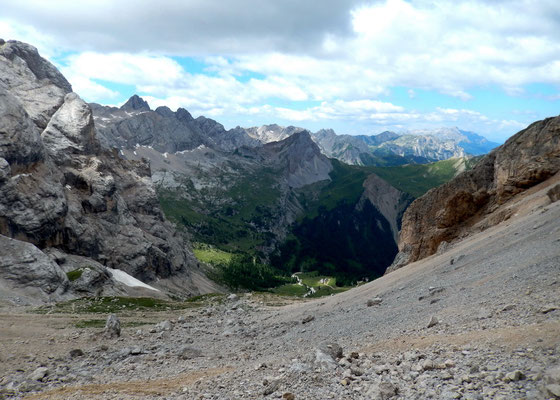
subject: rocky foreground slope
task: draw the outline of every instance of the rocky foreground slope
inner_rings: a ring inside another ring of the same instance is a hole
[[[560,116],[536,122],[512,137],[504,144],[484,157],[472,170],[464,172],[455,179],[430,191],[425,195],[414,201],[404,214],[400,236],[399,247],[400,252],[393,269],[408,262],[412,262],[433,254],[443,245],[508,219],[517,212],[515,207],[499,207],[510,202],[520,193],[552,177],[560,171]]]
[[[560,179],[560,175],[515,197],[516,212],[511,218],[471,236],[440,253],[408,265],[377,280],[335,296],[302,302],[283,300],[256,294],[213,298],[188,309],[160,312],[130,308],[117,313],[123,323],[120,337],[107,337],[101,328],[75,328],[90,325],[87,321],[106,318],[107,314],[59,314],[54,306],[47,315],[7,307],[0,309],[0,393],[9,398],[50,399],[343,399],[394,400],[455,399],[543,400],[560,398],[560,201],[552,202],[547,193]]]
[[[64,77],[31,46],[17,41],[0,41],[0,296],[19,301],[55,300],[81,293],[94,293],[105,289],[124,293],[127,289],[116,284],[106,268],[119,269],[146,281],[176,276],[177,288],[185,293],[199,291],[190,277],[197,264],[184,240],[163,217],[151,179],[150,166],[142,161],[125,161],[112,151],[103,150],[98,141],[90,107],[75,94]],[[68,281],[66,272],[78,271],[79,278],[74,282]]]

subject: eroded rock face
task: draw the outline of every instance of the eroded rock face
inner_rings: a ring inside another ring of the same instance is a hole
[[[450,242],[459,236],[465,234],[477,219],[492,213],[498,205],[503,204],[519,193],[548,179],[560,171],[560,116],[536,122],[512,137],[504,144],[486,156],[470,171],[464,172],[453,180],[437,188],[431,190],[425,195],[414,201],[404,214],[399,245],[400,253],[398,257],[401,266],[434,254],[442,242]]]
[[[19,42],[10,41],[0,47],[0,234],[33,244],[43,251],[54,247],[67,253],[90,258],[107,267],[122,269],[143,281],[179,275],[184,279],[189,277],[189,268],[196,265],[195,259],[184,240],[164,218],[152,183],[150,168],[146,161],[127,161],[119,158],[116,152],[100,149],[91,108],[76,94],[71,92],[71,87],[61,74],[49,63],[40,57],[35,48]]]

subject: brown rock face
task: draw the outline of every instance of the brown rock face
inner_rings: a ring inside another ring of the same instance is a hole
[[[399,266],[421,259],[435,253],[442,242],[449,242],[462,235],[479,219],[493,212],[498,205],[505,203],[519,193],[550,178],[560,170],[560,116],[532,123],[529,127],[510,138],[506,143],[487,155],[471,170],[463,173],[451,181],[430,191],[420,198],[414,201],[404,214],[400,236],[398,261]]]

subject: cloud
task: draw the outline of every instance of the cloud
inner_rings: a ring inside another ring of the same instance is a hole
[[[3,0],[2,15],[7,19],[36,27],[40,31],[59,38],[61,46],[80,51],[92,50],[106,52],[124,51],[182,55],[189,54],[213,54],[256,53],[272,49],[287,51],[304,51],[321,46],[326,34],[345,35],[352,31],[348,16],[350,8],[362,1],[352,0],[324,0],[320,2],[311,2],[295,0],[279,0],[268,2],[257,0],[223,0],[219,1],[197,0],[182,1],[170,0],[161,0],[157,2],[139,2],[135,0],[110,1],[106,0],[58,0],[54,2],[39,0]]]
[[[195,112],[241,120],[244,116],[264,116],[305,121],[351,121],[393,125],[465,123],[481,129],[512,131],[524,123],[504,118],[482,117],[492,112],[479,108],[477,115],[468,112],[479,88],[498,87],[511,96],[524,96],[524,86],[536,83],[560,87],[560,3],[556,0],[503,0],[490,2],[481,0],[347,0],[328,0],[317,2],[294,0],[261,1],[257,0],[187,1],[162,0],[156,4],[152,2],[94,0],[45,2],[41,0],[3,0],[0,24],[1,34],[26,40],[37,46],[43,54],[56,58],[76,90],[88,100],[116,99],[118,85],[127,85],[156,102],[166,100],[171,107],[181,106]],[[398,101],[386,96],[395,87],[405,88],[410,99],[428,91],[451,97],[453,107],[442,104],[423,113],[397,105]],[[180,57],[197,57],[204,65],[204,71],[192,71],[182,65]],[[542,101],[558,101],[554,93]]]

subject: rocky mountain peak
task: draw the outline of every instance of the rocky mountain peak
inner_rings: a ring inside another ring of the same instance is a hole
[[[127,111],[151,111],[151,110],[147,102],[137,95],[136,94],[132,96],[131,96],[127,102],[119,108],[122,110]]]
[[[194,119],[190,113],[185,109],[181,107],[179,107],[176,112],[175,114],[177,119],[184,123],[187,122],[193,121]]]
[[[10,40],[7,42],[1,40],[0,54],[7,59],[13,61],[17,57],[24,61],[26,65],[39,81],[45,79],[51,83],[67,92],[71,92],[72,88],[71,85],[52,63],[40,56],[36,48],[26,43],[14,40]]]
[[[280,165],[285,165],[285,171],[288,183],[292,187],[301,187],[316,182],[330,179],[329,174],[333,168],[327,157],[322,154],[318,146],[312,139],[309,131],[304,130],[297,131],[282,141],[268,143],[264,145],[260,151],[269,161]]]

